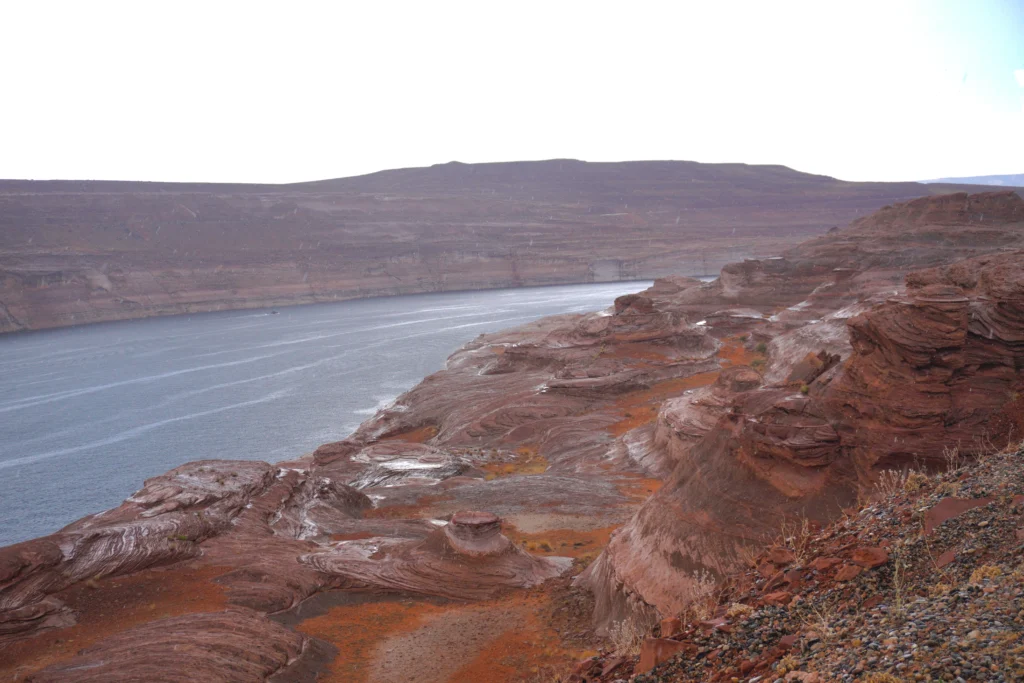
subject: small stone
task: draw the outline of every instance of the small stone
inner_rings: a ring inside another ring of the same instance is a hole
[[[865,547],[855,550],[852,556],[852,561],[856,564],[866,568],[872,569],[880,566],[889,561],[889,553],[883,548],[875,548]]]
[[[768,552],[767,557],[768,561],[777,566],[785,566],[794,562],[796,559],[795,553],[787,548],[777,547],[772,549]]]
[[[836,581],[842,582],[849,581],[858,576],[862,571],[862,567],[855,565],[851,565],[847,564],[838,570],[835,576]]]

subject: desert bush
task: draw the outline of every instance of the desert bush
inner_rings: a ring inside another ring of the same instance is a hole
[[[647,631],[640,629],[633,619],[626,619],[613,623],[609,630],[609,638],[614,652],[619,655],[628,656],[636,656],[640,651],[643,642],[647,635]]]
[[[947,471],[956,472],[962,467],[963,461],[958,447],[955,446],[951,448],[943,447],[943,453],[947,468],[946,466]]]
[[[609,629],[609,640],[616,655],[635,656],[639,653],[644,640],[652,631],[659,618],[657,611],[645,605],[619,621],[614,622]]]
[[[709,619],[712,615],[717,602],[717,583],[712,574],[705,569],[693,573],[690,578],[692,582],[688,591],[689,602],[687,608],[689,617],[696,621]]]
[[[886,470],[881,472],[878,478],[877,487],[882,494],[886,497],[890,497],[903,490],[907,479],[907,472],[896,470]]]
[[[780,659],[776,666],[776,673],[783,675],[796,670],[799,666],[799,662],[793,655],[786,655]]]
[[[780,527],[780,536],[785,546],[792,550],[798,563],[803,564],[808,559],[814,532],[809,519],[804,517],[797,520],[787,519],[783,521]]]
[[[734,619],[748,616],[754,612],[754,608],[749,605],[733,602],[729,607],[725,615],[731,619]]]
[[[921,490],[929,482],[929,477],[922,472],[914,471],[910,471],[905,478],[903,489],[908,492],[915,492]]]
[[[973,570],[968,582],[973,585],[981,584],[984,580],[997,578],[1002,575],[1002,571],[1000,567],[995,565],[983,565]]]

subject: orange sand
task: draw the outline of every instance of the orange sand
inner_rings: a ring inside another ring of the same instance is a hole
[[[497,462],[485,464],[480,468],[488,473],[487,479],[506,476],[540,474],[547,470],[549,463],[543,456],[539,455],[537,446],[527,444],[516,449],[517,457],[513,462]]]
[[[382,441],[402,441],[412,443],[424,443],[436,436],[438,432],[438,427],[431,425],[426,425],[415,429],[386,436],[379,439]]]

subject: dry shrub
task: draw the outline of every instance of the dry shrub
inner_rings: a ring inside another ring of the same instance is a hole
[[[756,567],[760,552],[760,550],[750,545],[743,545],[737,551],[737,556],[744,566],[752,567]]]
[[[717,604],[717,583],[712,575],[705,568],[690,576],[691,582],[688,592],[687,616],[695,621],[707,620],[711,617]]]
[[[907,473],[899,470],[883,470],[878,477],[877,487],[884,497],[888,498],[903,490],[907,479]]]
[[[754,612],[754,608],[749,605],[733,602],[729,607],[725,615],[730,619],[746,617]]]
[[[648,633],[647,629],[641,629],[634,619],[627,619],[613,623],[609,630],[609,638],[611,642],[613,651],[618,655],[629,656],[636,656],[640,651],[642,644]]]
[[[799,666],[799,662],[793,655],[787,655],[780,659],[776,666],[776,673],[783,675],[796,670]]]
[[[609,639],[615,654],[626,656],[635,656],[639,654],[642,644],[659,620],[659,613],[653,608],[644,604],[636,608],[624,619],[613,623],[609,629]]]
[[[833,626],[837,617],[836,608],[834,604],[827,602],[811,608],[803,622],[804,627],[808,630],[815,632],[822,641],[827,642],[831,640],[836,635],[836,631]]]
[[[926,486],[929,481],[929,477],[922,472],[914,471],[910,471],[905,478],[904,487],[904,491],[909,492],[915,492],[920,490]]]
[[[963,464],[963,459],[960,454],[959,447],[954,446],[953,448],[943,447],[943,453],[947,471],[954,472],[959,471]]]
[[[798,520],[784,520],[780,527],[781,538],[786,547],[793,551],[799,564],[804,564],[810,552],[814,531],[809,520],[805,517]]]
[[[897,618],[902,618],[905,611],[905,606],[908,588],[906,573],[906,562],[902,552],[896,552],[894,559],[893,581],[894,599],[894,613]]]
[[[968,582],[972,585],[977,585],[988,579],[993,579],[1002,575],[1002,571],[1001,568],[995,565],[983,565],[973,570]]]

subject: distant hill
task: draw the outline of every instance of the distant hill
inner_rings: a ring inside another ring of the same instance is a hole
[[[975,185],[982,185],[1001,186],[1019,188],[1024,186],[1024,174],[1010,174],[1006,175],[994,175],[948,178],[920,181],[924,183],[945,183]]]
[[[448,163],[425,168],[391,170],[362,176],[288,185],[0,180],[0,332],[158,315],[293,304],[432,291],[641,279],[673,274],[716,274],[721,265],[748,257],[767,256],[892,203],[964,187],[910,183],[853,183],[776,166],[660,161],[598,163],[564,160],[478,164]]]

